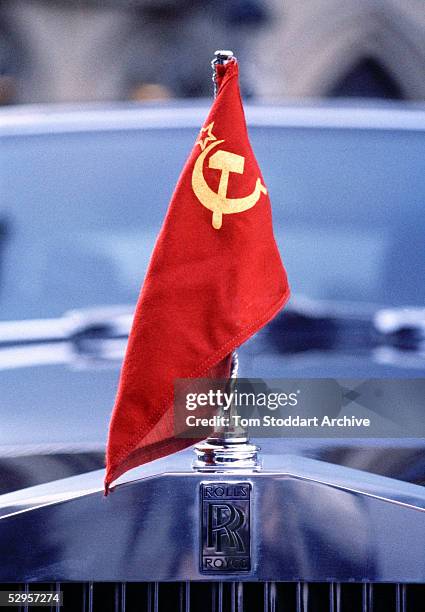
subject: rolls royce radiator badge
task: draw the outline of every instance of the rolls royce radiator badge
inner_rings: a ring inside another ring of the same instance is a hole
[[[200,554],[200,569],[201,573],[246,572],[251,570],[250,512],[251,484],[246,482],[215,482],[201,483],[200,488],[201,505],[200,510],[201,525],[200,534],[201,539]]]

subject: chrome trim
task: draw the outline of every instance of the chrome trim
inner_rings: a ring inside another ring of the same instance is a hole
[[[416,331],[421,337],[425,338],[425,308],[417,307],[403,307],[399,308],[382,308],[375,313],[374,319],[374,323],[378,331],[384,334],[394,334],[406,330]]]
[[[189,450],[134,470],[141,479],[125,482],[104,499],[101,489],[103,470],[0,497],[0,548],[3,552],[0,567],[0,581],[72,580],[143,581],[206,580],[199,570],[199,487],[206,475],[189,470],[191,450]],[[236,580],[284,581],[344,581],[425,582],[425,488],[415,485],[299,456],[272,454],[265,452],[263,473],[226,473],[225,481],[249,481],[253,487],[252,526],[253,563],[251,572],[237,576]],[[223,474],[208,474],[208,480],[221,482]],[[232,573],[225,580],[235,580]],[[268,441],[261,442],[266,450]]]
[[[346,612],[351,609],[360,612],[370,612],[374,610],[400,612],[422,611],[425,594],[425,585],[390,583],[382,585],[351,583],[307,583],[303,582],[283,583],[273,581],[244,583],[236,581],[226,583],[214,581],[202,584],[185,582],[165,583],[128,583],[65,582],[50,584],[50,590],[63,591],[63,601],[67,609],[87,611],[87,602],[91,591],[91,612],[103,612],[107,609],[116,612],[124,612],[128,610],[137,610],[145,612],[159,612],[164,610],[172,612],[220,612],[307,612],[313,610],[332,612]],[[17,591],[27,591],[34,587],[29,584],[18,584],[13,587]],[[59,612],[62,608],[58,605],[54,608]]]
[[[79,105],[24,105],[16,109],[0,109],[0,136],[60,134],[87,132],[109,132],[118,130],[188,128],[198,129],[203,124],[210,105],[210,100],[198,101],[192,103],[182,102],[158,104],[154,107],[142,104],[129,106]],[[420,106],[411,106],[392,104],[381,104],[378,108],[366,105],[358,106],[313,105],[257,104],[245,104],[245,111],[248,123],[251,127],[319,128],[342,129],[361,129],[425,131],[425,109]]]
[[[57,318],[35,319],[4,321],[0,321],[0,349],[4,345],[14,345],[35,343],[71,341],[84,333],[88,333],[94,328],[102,326],[110,328],[109,337],[122,337],[127,336],[130,330],[133,318],[134,305],[101,306],[90,308],[69,310],[61,317]]]
[[[196,457],[192,464],[194,469],[200,472],[221,472],[231,470],[246,470],[261,471],[261,462],[258,456],[260,448],[254,444],[250,444],[247,438],[224,440],[226,439],[210,437],[206,440],[196,445],[194,449]]]

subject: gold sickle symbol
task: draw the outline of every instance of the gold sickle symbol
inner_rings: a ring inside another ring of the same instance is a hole
[[[212,143],[203,150],[198,157],[195,163],[192,174],[192,187],[195,194],[203,206],[207,208],[213,212],[212,224],[215,229],[220,229],[222,225],[222,214],[228,214],[242,212],[254,206],[260,198],[261,193],[267,194],[267,189],[261,182],[260,178],[257,178],[256,184],[252,193],[245,197],[239,198],[227,198],[227,191],[230,172],[243,174],[245,157],[223,150],[219,150],[212,155],[209,160],[209,167],[213,169],[221,170],[218,192],[213,191],[207,183],[203,174],[203,167],[204,161],[209,152],[215,147],[224,142],[224,140],[220,140]]]

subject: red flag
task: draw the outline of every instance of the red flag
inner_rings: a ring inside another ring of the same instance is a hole
[[[194,441],[173,438],[173,386],[176,378],[223,378],[228,375],[231,353],[269,321],[288,300],[289,290],[286,276],[273,235],[270,203],[266,187],[249,142],[238,82],[238,64],[233,60],[224,65],[217,65],[218,94],[176,186],[166,217],[155,246],[136,310],[111,421],[107,451],[106,493],[111,482],[131,468],[189,446]]]

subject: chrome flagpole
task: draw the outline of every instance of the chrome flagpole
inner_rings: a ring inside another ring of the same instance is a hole
[[[262,468],[258,456],[260,448],[250,442],[247,429],[241,427],[225,426],[216,428],[208,438],[194,447],[196,457],[193,462],[193,468],[198,471],[215,472],[244,469],[258,471]],[[231,50],[217,50],[211,63],[213,74],[212,78],[214,86],[214,99],[217,95],[218,88],[216,67],[236,58]],[[226,392],[232,392],[235,387],[239,369],[239,362],[237,352],[233,351],[232,357],[230,377],[226,387]],[[219,416],[230,418],[238,413],[234,402],[229,410]]]

